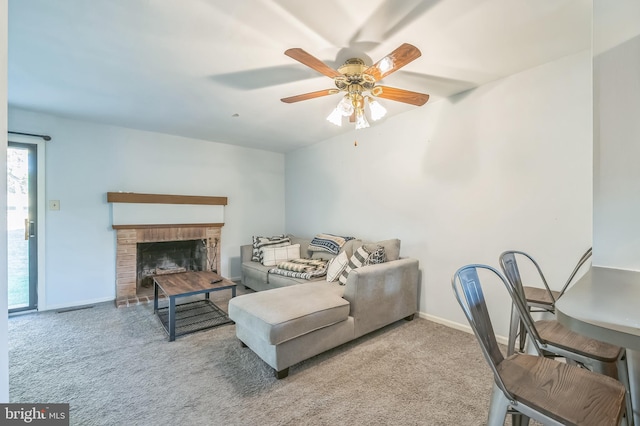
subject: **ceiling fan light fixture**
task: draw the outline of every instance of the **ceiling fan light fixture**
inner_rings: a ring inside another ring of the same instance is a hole
[[[382,118],[386,115],[387,111],[381,104],[374,99],[370,97],[367,97],[370,110],[371,119],[375,121],[376,121]]]
[[[364,114],[362,109],[358,109],[356,113],[355,129],[357,130],[366,128],[370,127],[370,126]]]
[[[339,110],[337,106],[327,117],[326,120],[335,125],[341,127],[342,123],[342,114],[340,110]]]
[[[280,99],[286,103],[293,103],[340,93],[346,93],[326,119],[333,124],[341,126],[344,117],[349,117],[349,122],[355,122],[355,129],[363,129],[370,126],[365,113],[367,102],[369,107],[367,112],[369,119],[375,121],[380,119],[387,114],[387,110],[377,102],[376,97],[418,106],[424,105],[429,100],[429,95],[412,91],[385,86],[376,86],[378,82],[421,56],[420,49],[408,43],[404,43],[377,62],[368,67],[361,58],[347,59],[343,65],[336,70],[317,58],[300,48],[293,48],[285,51],[285,55],[332,79],[335,84],[335,88],[306,93]]]
[[[394,63],[393,59],[389,56],[387,56],[380,60],[378,64],[378,68],[383,75],[385,73],[394,68]]]
[[[336,108],[344,117],[348,117],[352,115],[354,111],[354,106],[351,98],[350,95],[345,95],[338,104]]]

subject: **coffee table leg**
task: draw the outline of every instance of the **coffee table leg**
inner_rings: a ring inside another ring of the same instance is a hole
[[[233,286],[232,289],[232,298],[236,297],[236,286]]]
[[[157,313],[158,309],[158,286],[157,281],[156,283],[154,279],[154,314]]]
[[[175,328],[176,312],[175,314],[176,306],[175,297],[171,296],[170,298],[169,296],[169,314],[168,318],[169,326],[169,341],[174,341],[175,339]]]

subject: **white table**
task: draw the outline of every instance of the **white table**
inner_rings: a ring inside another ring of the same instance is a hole
[[[627,348],[631,391],[634,410],[634,423],[640,426],[640,272],[598,267],[593,267],[572,286],[556,303],[556,314],[559,322],[575,331],[599,340]]]

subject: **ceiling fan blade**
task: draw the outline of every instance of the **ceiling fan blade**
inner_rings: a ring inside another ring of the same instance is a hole
[[[317,71],[331,78],[342,76],[338,71],[330,67],[323,62],[308,53],[300,48],[292,48],[285,51],[285,55],[286,55]]]
[[[416,47],[407,43],[406,42],[363,72],[372,76],[378,81],[401,68],[421,56],[420,50]]]
[[[423,105],[429,100],[429,95],[411,91],[385,86],[375,86],[373,94],[377,97],[419,106]]]
[[[282,98],[281,101],[287,103],[293,103],[306,100],[320,97],[335,94],[340,91],[336,89],[324,89],[326,90],[317,91],[285,98]]]

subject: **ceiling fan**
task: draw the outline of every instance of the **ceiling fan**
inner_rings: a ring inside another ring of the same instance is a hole
[[[370,115],[373,120],[381,119],[386,113],[386,109],[374,99],[382,98],[419,106],[425,105],[430,95],[386,86],[376,85],[378,81],[406,65],[421,56],[420,50],[411,44],[405,43],[381,59],[375,64],[368,66],[359,58],[348,59],[337,71],[300,48],[294,48],[284,51],[286,55],[319,72],[333,79],[336,88],[327,89],[280,99],[286,103],[293,103],[301,101],[344,92],[345,94],[336,107],[326,119],[334,124],[341,126],[343,117],[350,117],[350,121],[356,123],[356,129],[367,128],[369,124],[364,114],[365,102],[369,105]]]

